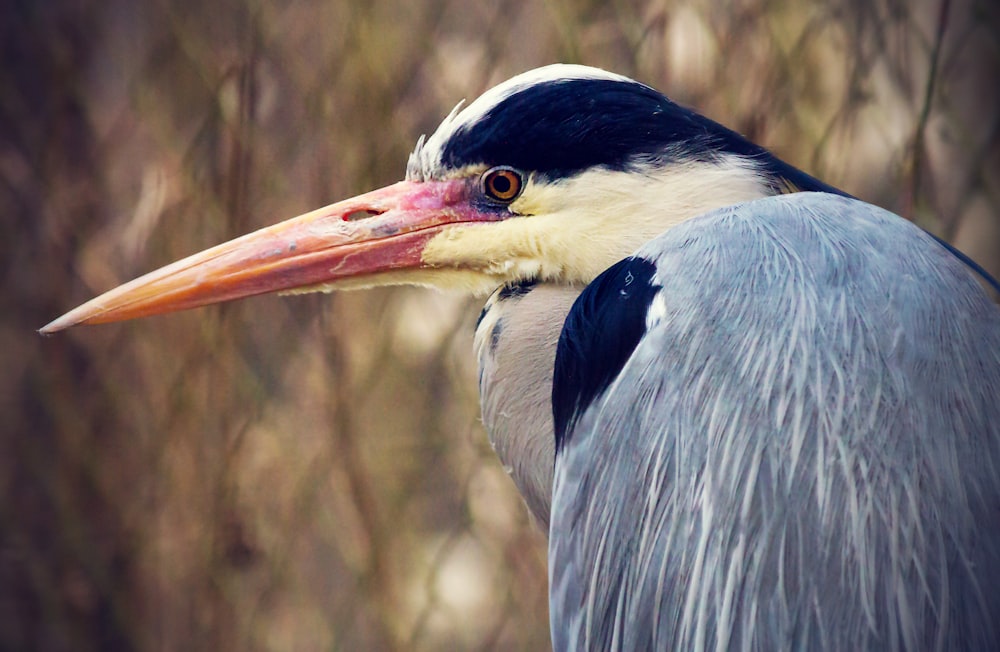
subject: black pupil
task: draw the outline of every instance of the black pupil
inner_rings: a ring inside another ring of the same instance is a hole
[[[498,174],[493,177],[492,185],[494,192],[498,195],[505,196],[512,190],[512,182],[508,174]]]

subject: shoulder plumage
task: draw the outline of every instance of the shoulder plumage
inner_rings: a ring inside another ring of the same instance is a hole
[[[583,291],[570,310],[561,333],[557,347],[552,395],[557,453],[561,449],[576,420],[616,377],[645,333],[648,313],[658,291],[655,266],[647,259],[630,257],[618,262],[599,276]]]

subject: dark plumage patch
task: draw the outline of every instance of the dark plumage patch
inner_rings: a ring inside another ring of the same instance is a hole
[[[502,100],[478,121],[458,130],[444,146],[442,156],[445,166],[457,169],[470,164],[507,165],[551,179],[565,178],[597,165],[620,171],[645,162],[667,163],[672,160],[691,159],[710,161],[722,154],[734,154],[758,160],[773,179],[776,192],[788,183],[799,189],[840,193],[835,189],[784,163],[764,149],[731,130],[701,115],[674,103],[657,91],[638,82],[607,79],[563,79],[543,82],[525,88]]]
[[[524,296],[534,289],[537,283],[537,279],[527,279],[509,285],[505,285],[498,293],[498,301],[504,301],[513,298]]]
[[[646,317],[650,304],[660,288],[652,283],[656,267],[648,260],[630,257],[618,262],[600,275],[581,293],[568,314],[558,342],[555,362],[552,397],[557,454],[566,443],[576,421],[617,376],[646,332]]]
[[[491,306],[488,302],[483,308],[477,318],[476,323],[474,328],[474,332],[477,331],[483,320],[486,316]]]
[[[495,353],[504,329],[504,323],[503,319],[498,319],[491,332],[490,349],[491,355]]]

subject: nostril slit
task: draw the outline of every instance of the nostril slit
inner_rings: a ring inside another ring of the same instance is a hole
[[[365,219],[379,215],[385,211],[381,211],[370,209],[357,209],[346,214],[343,218],[344,221],[356,221]]]

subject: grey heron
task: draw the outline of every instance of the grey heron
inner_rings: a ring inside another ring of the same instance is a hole
[[[45,326],[43,332],[182,309],[274,291],[344,289],[396,284],[427,285],[490,295],[476,328],[482,415],[493,446],[549,538],[551,630],[557,650],[598,649],[1000,649],[1000,392],[1000,311],[977,281],[975,264],[898,216],[850,197],[780,160],[766,150],[638,82],[593,68],[555,64],[517,76],[452,112],[429,138],[419,139],[402,182],[299,216],[189,257],[107,292]]]

